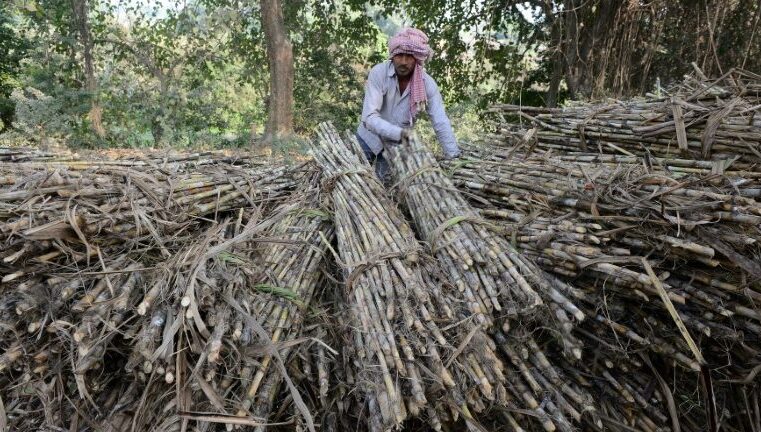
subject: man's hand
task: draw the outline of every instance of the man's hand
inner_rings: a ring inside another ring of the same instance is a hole
[[[413,136],[414,132],[415,131],[411,128],[403,128],[401,134],[400,141],[403,143],[408,142],[411,137]]]
[[[444,155],[444,159],[447,160],[452,160],[457,159],[461,156],[461,152],[457,151],[459,152],[453,154],[449,154],[445,153]]]

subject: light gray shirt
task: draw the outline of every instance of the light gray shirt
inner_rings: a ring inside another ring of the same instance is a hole
[[[400,93],[395,70],[390,59],[373,67],[370,72],[365,87],[365,94],[361,119],[357,133],[377,156],[383,149],[383,145],[398,143],[401,137],[402,129],[412,127],[413,121],[410,110],[410,85],[405,89],[404,93]],[[434,79],[424,72],[423,76],[427,99],[426,110],[429,114],[432,125],[446,157],[450,158],[458,156],[460,151],[455,138],[451,124],[445,112],[442,96]]]

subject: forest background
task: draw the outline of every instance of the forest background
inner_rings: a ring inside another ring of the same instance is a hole
[[[287,150],[320,121],[331,120],[340,128],[355,128],[361,111],[364,81],[370,66],[387,58],[387,38],[406,25],[426,30],[435,53],[426,68],[439,84],[459,138],[469,139],[481,130],[480,110],[494,102],[555,106],[583,100],[657,93],[696,69],[716,78],[734,67],[761,72],[760,2],[756,0],[423,0],[157,0],[6,0],[0,3],[0,145],[34,144],[92,148],[119,147],[212,148],[266,145]]]

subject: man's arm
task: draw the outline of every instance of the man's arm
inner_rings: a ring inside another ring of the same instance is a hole
[[[361,120],[367,129],[388,140],[399,141],[401,138],[402,128],[391,123],[383,119],[380,114],[383,101],[383,83],[385,78],[384,74],[386,73],[383,67],[374,67],[369,74],[368,79],[365,85],[365,93]]]
[[[426,91],[428,100],[427,111],[430,117],[433,128],[442,147],[446,158],[453,158],[459,156],[460,152],[450,121],[445,111],[443,100],[435,80],[431,79],[426,80]]]

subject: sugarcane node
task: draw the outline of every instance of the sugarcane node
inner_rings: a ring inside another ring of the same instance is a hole
[[[374,179],[376,175],[367,169],[361,168],[359,169],[350,169],[334,173],[327,177],[322,180],[321,181],[320,189],[328,195],[336,186],[336,184],[341,177],[345,176],[356,175],[363,176]]]
[[[406,251],[403,250],[395,252],[369,254],[365,259],[355,262],[345,263],[346,269],[352,269],[344,282],[347,292],[351,292],[353,286],[357,279],[371,269],[379,265],[394,259],[402,258],[413,263],[419,262],[419,246],[414,246]],[[409,260],[411,256],[413,260]]]

